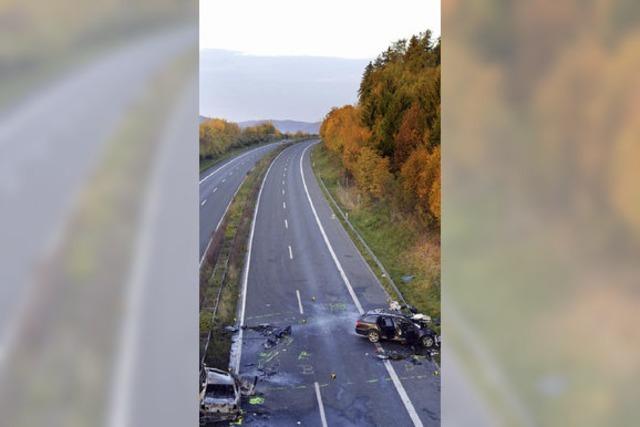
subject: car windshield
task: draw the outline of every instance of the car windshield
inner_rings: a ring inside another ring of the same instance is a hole
[[[235,391],[233,386],[228,384],[207,384],[206,395],[214,398],[235,398]]]

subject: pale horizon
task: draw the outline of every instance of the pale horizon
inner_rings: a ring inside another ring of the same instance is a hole
[[[367,59],[374,58],[392,43],[429,29],[435,38],[440,37],[440,0],[398,0],[392,4],[384,0],[372,0],[367,2],[332,0],[317,2],[302,2],[298,0],[279,0],[275,2],[266,2],[258,0],[240,0],[232,2],[219,2],[212,0],[200,0],[200,49],[214,48],[234,51],[257,56],[306,56],[348,59]]]

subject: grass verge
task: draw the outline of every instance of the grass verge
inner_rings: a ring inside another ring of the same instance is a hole
[[[398,211],[389,200],[369,201],[361,197],[356,188],[346,183],[345,174],[340,158],[326,149],[323,144],[318,144],[312,149],[311,157],[314,173],[324,184],[323,192],[328,191],[343,212],[347,214],[350,221],[384,266],[408,303],[414,305],[421,311],[435,317],[440,317],[440,244],[439,231],[429,231],[420,226],[409,216]],[[333,204],[330,198],[325,195],[329,203],[365,259],[392,297],[396,293],[387,279]]]
[[[220,226],[212,237],[212,241],[200,271],[200,358],[207,366],[228,369],[232,332],[226,331],[225,327],[236,323],[236,310],[240,288],[240,277],[243,270],[248,238],[257,197],[262,180],[271,162],[288,144],[281,146],[259,161],[246,176],[230,206],[228,211]]]

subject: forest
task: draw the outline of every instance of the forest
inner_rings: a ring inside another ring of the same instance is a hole
[[[360,86],[358,104],[332,109],[324,119],[320,131],[322,139],[327,149],[340,157],[346,172],[345,180],[352,179],[361,193],[371,200],[391,199],[395,206],[417,219],[419,223],[431,229],[440,228],[440,189],[441,185],[440,168],[440,39],[434,40],[430,31],[426,31],[407,40],[399,40],[366,66]]]
[[[200,161],[208,159],[215,159],[233,149],[251,146],[256,144],[274,141],[277,139],[284,137],[275,127],[272,123],[268,122],[262,123],[255,126],[247,127],[242,129],[237,123],[230,122],[226,120],[217,118],[213,118],[202,121],[199,128]]]

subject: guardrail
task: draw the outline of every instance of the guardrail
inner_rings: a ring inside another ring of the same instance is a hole
[[[319,176],[317,176],[320,183],[323,189],[346,223],[353,232],[368,254],[374,261],[384,277],[405,306],[407,302],[390,275],[382,263],[375,254],[358,231],[349,220],[348,213],[346,213],[342,210],[325,185],[323,179]]]

